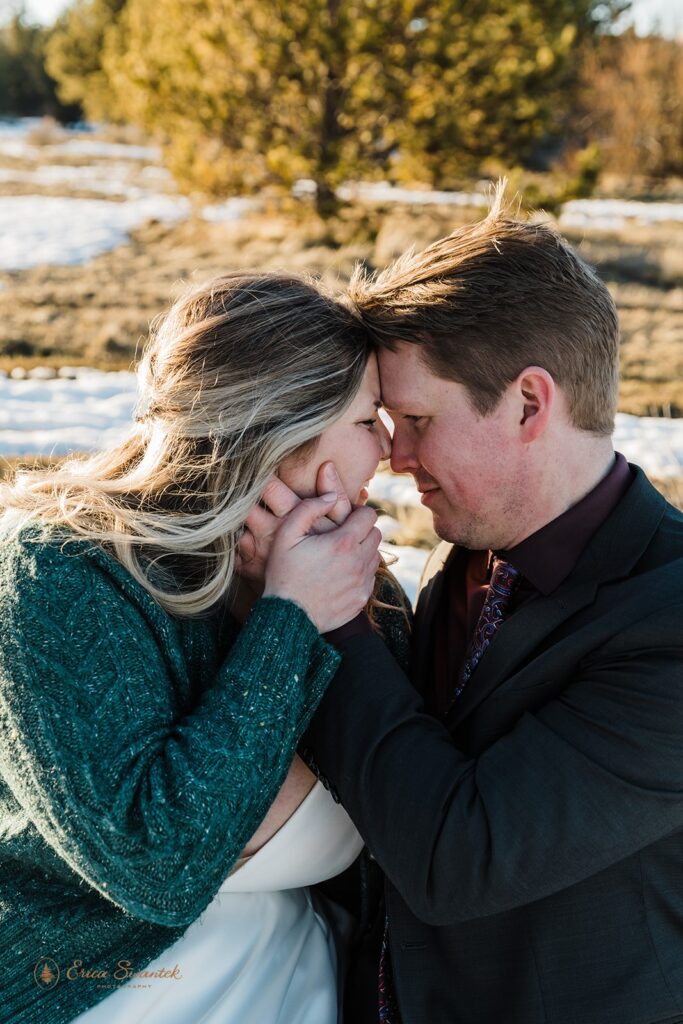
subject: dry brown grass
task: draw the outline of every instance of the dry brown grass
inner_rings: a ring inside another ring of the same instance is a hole
[[[390,502],[384,501],[379,504],[370,500],[369,504],[381,514],[385,514],[395,520],[397,525],[386,534],[384,538],[394,544],[429,549],[433,548],[439,540],[433,529],[433,522],[431,514],[427,509],[420,506],[397,506]]]
[[[600,45],[587,51],[582,62],[579,85],[583,115],[577,129],[582,136],[587,135],[599,144],[602,168],[624,174],[645,175],[658,178],[682,172],[683,162],[681,123],[683,118],[683,46],[679,40],[664,38],[655,32],[644,38],[630,30],[618,35],[604,35]]]
[[[317,272],[332,280],[349,273],[355,260],[368,254],[367,248],[348,245],[340,250],[321,243],[322,230],[315,224],[308,228],[274,215],[257,220],[225,225],[188,222],[172,228],[154,223],[135,233],[129,243],[90,261],[86,266],[39,267],[0,276],[5,286],[0,292],[0,367],[7,369],[15,365],[30,366],[47,361],[51,363],[85,363],[107,369],[129,367],[141,342],[146,338],[150,320],[163,310],[187,282],[207,278],[234,267],[276,267]]]
[[[343,284],[358,259],[378,268],[414,243],[418,248],[480,215],[474,210],[423,208],[349,210],[332,226],[290,209],[273,208],[236,223],[215,225],[192,220],[172,227],[152,223],[134,234],[128,243],[81,266],[39,267],[0,276],[0,370],[17,366],[87,364],[106,369],[129,368],[146,337],[150,321],[166,307],[184,285],[237,267],[278,268],[316,273],[333,286]],[[655,228],[630,227],[615,233],[565,232],[586,259],[595,264],[615,296],[623,325],[621,410],[640,415],[681,415],[683,411],[683,258],[679,226],[662,225]]]
[[[9,479],[18,469],[35,469],[44,468],[58,463],[60,459],[48,457],[35,456],[15,457],[7,458],[0,455],[0,480]]]
[[[683,511],[683,476],[663,479],[653,479],[652,482],[670,503]]]
[[[573,238],[586,259],[596,265],[609,286],[619,309],[622,339],[621,352],[621,410],[639,415],[683,415],[683,256],[680,226],[664,224],[656,228],[633,226],[610,235],[577,236]]]
[[[36,146],[47,146],[56,144],[64,140],[65,136],[65,132],[54,118],[46,116],[36,123],[29,131],[26,137],[26,141],[31,145]]]

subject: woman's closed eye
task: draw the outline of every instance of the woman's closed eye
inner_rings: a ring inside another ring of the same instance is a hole
[[[378,417],[372,417],[374,418],[358,421],[358,425],[361,425],[370,429],[374,428],[378,423]]]

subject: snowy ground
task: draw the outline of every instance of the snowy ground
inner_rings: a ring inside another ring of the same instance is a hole
[[[79,264],[126,242],[130,232],[152,219],[165,222],[173,222],[186,218],[189,210],[189,202],[178,197],[158,195],[117,203],[105,200],[39,196],[20,196],[0,197],[0,269],[13,270],[25,269],[38,264]]]
[[[666,222],[675,223],[683,223],[683,203],[669,202],[648,202],[613,199],[578,199],[564,203],[559,220],[560,227],[587,228],[609,230],[617,230],[624,226],[625,221],[641,225],[649,225]]]
[[[83,263],[126,242],[129,234],[151,220],[172,223],[187,219],[193,214],[212,222],[235,221],[259,204],[255,198],[236,197],[225,202],[206,206],[195,206],[186,198],[178,195],[170,175],[160,164],[160,153],[156,148],[104,142],[64,130],[62,141],[40,145],[30,143],[30,132],[36,128],[36,119],[24,119],[14,122],[0,122],[0,162],[6,156],[6,166],[0,166],[0,186],[20,185],[23,193],[29,185],[38,189],[64,190],[65,195],[7,195],[0,197],[0,270],[19,270],[42,264],[74,264]],[[80,198],[67,194],[74,191],[92,193],[103,198]]]
[[[428,549],[402,546],[389,543],[381,544],[380,550],[386,559],[390,570],[400,582],[413,607],[416,602],[420,579],[429,553]]]
[[[16,166],[0,167],[0,184],[20,184],[25,187],[31,185],[43,188],[64,187],[81,191],[100,193],[104,196],[137,199],[168,190],[173,183],[169,173],[162,167],[151,165],[140,168],[129,160],[110,161],[84,166],[61,164],[44,164],[28,169]],[[3,149],[0,142],[0,154]]]
[[[62,454],[75,450],[92,451],[117,443],[131,425],[136,395],[136,379],[134,373],[122,372],[107,373],[80,368],[70,371],[76,378],[14,380],[0,376],[0,456]]]

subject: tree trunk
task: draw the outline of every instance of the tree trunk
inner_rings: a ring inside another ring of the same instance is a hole
[[[339,32],[339,12],[341,0],[328,0],[327,5],[328,18],[327,61],[327,72],[324,89],[320,136],[318,171],[316,178],[317,189],[316,208],[319,215],[324,219],[334,216],[341,205],[330,182],[330,174],[335,168],[338,157],[338,145],[341,134],[338,117],[343,95],[341,75],[345,50],[345,40]]]

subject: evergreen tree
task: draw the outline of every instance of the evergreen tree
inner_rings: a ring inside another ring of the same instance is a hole
[[[184,187],[218,195],[254,191],[308,177],[316,181],[320,211],[329,210],[336,187],[345,179],[421,180],[434,186],[451,185],[490,155],[512,164],[526,160],[539,140],[561,129],[570,100],[573,69],[578,48],[624,5],[616,0],[467,0],[239,0],[127,0],[80,0],[64,24],[69,41],[53,42],[51,69],[62,84],[63,94],[82,97],[90,114],[103,103],[108,112],[161,135],[169,167]],[[95,26],[87,36],[87,13]]]

